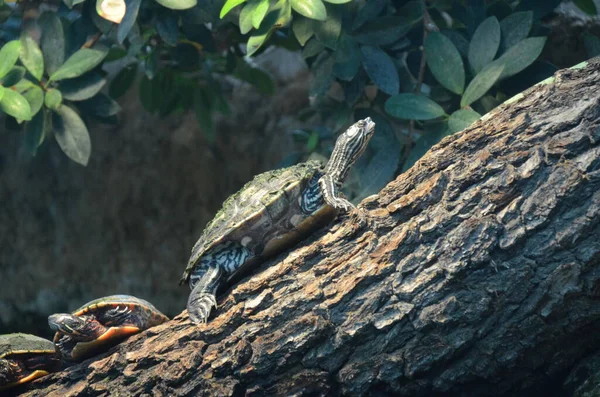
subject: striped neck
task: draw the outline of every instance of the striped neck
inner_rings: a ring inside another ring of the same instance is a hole
[[[373,134],[375,125],[370,118],[366,118],[357,122],[340,135],[336,142],[334,149],[325,169],[325,173],[338,188],[343,184],[351,167],[362,154],[365,150],[369,141]]]
[[[350,142],[340,142],[339,139],[325,168],[325,172],[331,179],[336,186],[339,187],[343,184],[352,165],[356,159],[351,156],[351,153],[348,148]]]

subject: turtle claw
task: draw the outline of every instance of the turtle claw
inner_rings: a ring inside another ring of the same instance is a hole
[[[193,323],[199,324],[202,323],[207,323],[211,312],[213,307],[217,308],[217,303],[216,298],[214,294],[206,293],[200,293],[195,297],[193,301],[188,302],[188,311],[190,319]]]
[[[354,210],[349,213],[349,218],[354,222],[358,224],[360,228],[371,225],[370,224],[370,222],[369,217],[366,211],[361,208],[357,207]]]

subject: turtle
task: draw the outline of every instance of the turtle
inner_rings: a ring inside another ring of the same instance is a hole
[[[128,336],[138,333],[144,330],[163,323],[170,320],[150,303],[145,300],[129,295],[112,295],[90,301],[70,314],[66,313],[51,314],[48,318],[48,323],[51,329],[55,331],[54,342],[65,359],[71,361],[80,361],[109,348],[118,343]]]
[[[59,369],[62,361],[59,354],[53,342],[43,338],[34,335],[22,333],[14,333],[8,334],[0,335],[0,390],[4,390],[17,385],[25,383],[46,375]]]
[[[216,294],[218,290],[266,259],[282,252],[333,219],[340,213],[348,213],[356,207],[341,195],[340,189],[353,163],[362,155],[375,131],[375,123],[368,117],[355,123],[339,136],[326,167],[320,161],[310,161],[260,174],[224,201],[222,208],[207,225],[192,249],[190,257],[179,284],[189,283],[191,290],[187,303],[188,314],[194,324],[206,323],[213,307],[217,307]],[[361,211],[358,218],[365,219]]]

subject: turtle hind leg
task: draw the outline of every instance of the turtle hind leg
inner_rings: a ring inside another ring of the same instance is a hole
[[[224,275],[229,275],[233,273],[252,255],[251,251],[244,247],[238,243],[229,241],[219,245],[209,251],[200,260],[200,262],[190,274],[190,278],[189,283],[192,290],[188,299],[187,307],[190,318],[194,323],[206,323],[213,307],[217,308],[216,293],[218,288],[221,284]]]
[[[206,323],[213,307],[217,308],[216,292],[223,273],[220,267],[216,266],[207,267],[201,266],[200,270],[192,272],[198,277],[198,273],[202,272],[202,274],[197,280],[188,298],[187,307],[188,313],[191,321],[197,324],[202,323]],[[189,285],[193,285],[191,279]]]

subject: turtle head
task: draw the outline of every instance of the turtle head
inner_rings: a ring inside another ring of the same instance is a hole
[[[336,143],[330,159],[326,167],[325,172],[337,186],[341,186],[345,179],[350,168],[358,158],[362,155],[375,131],[375,123],[368,117],[355,123],[339,136]]]
[[[96,320],[94,316],[85,315],[77,316],[65,313],[59,313],[48,316],[48,323],[51,329],[57,332],[68,336],[75,341],[89,341],[97,339],[101,335],[106,332],[106,327]]]

